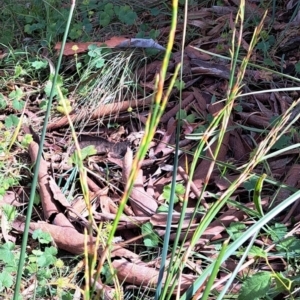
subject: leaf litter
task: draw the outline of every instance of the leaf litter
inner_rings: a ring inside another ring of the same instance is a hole
[[[220,32],[223,28],[230,30],[230,15],[236,13],[238,1],[231,1],[232,6],[190,9],[188,25],[202,31],[202,36],[195,40],[191,38],[184,50],[182,106],[178,104],[179,90],[174,88],[150,149],[139,173],[118,227],[119,240],[115,242],[111,250],[112,265],[117,271],[118,280],[127,282],[129,288],[133,286],[155,289],[158,275],[157,257],[144,261],[141,252],[147,250],[143,244],[139,228],[149,221],[160,238],[164,239],[167,214],[156,210],[165,204],[162,195],[164,186],[170,183],[172,175],[176,177],[178,183],[187,183],[188,171],[198,141],[188,138],[189,133],[201,133],[224,106],[223,100],[226,96],[228,81],[230,77],[230,63],[221,57],[214,58],[207,53],[226,54],[230,46],[229,35],[224,31],[223,38]],[[281,66],[284,74],[294,76],[296,80],[251,65],[246,72],[242,92],[249,95],[237,99],[218,156],[212,157],[217,143],[212,141],[199,159],[193,178],[188,207],[180,239],[187,233],[187,244],[207,210],[239,175],[239,168],[248,161],[256,147],[264,138],[264,134],[272,128],[274,119],[286,111],[294,99],[299,98],[299,91],[250,94],[256,91],[287,87],[299,87],[299,81],[295,63],[300,57],[292,31],[293,43],[288,43],[289,32],[282,33],[286,20],[281,22],[272,19],[269,12],[264,25],[283,39],[271,51],[272,67]],[[81,149],[93,145],[97,152],[85,159],[85,166],[89,170],[87,179],[91,197],[93,214],[96,222],[109,222],[115,218],[122,192],[129,176],[134,155],[139,143],[154,92],[155,78],[161,68],[161,60],[157,59],[135,70],[139,83],[144,90],[121,100],[86,108],[77,103],[70,114],[72,121],[77,122],[88,119],[84,127],[77,126]],[[84,253],[84,229],[87,225],[87,207],[82,197],[75,197],[74,191],[64,189],[56,183],[73,181],[76,191],[81,193],[75,179],[63,172],[74,168],[64,160],[65,149],[71,147],[67,118],[54,112],[48,127],[47,142],[44,147],[45,155],[39,170],[39,194],[41,199],[40,216],[30,223],[31,232],[38,228],[50,232],[56,246],[75,255]],[[194,252],[212,258],[214,252],[223,240],[227,238],[230,225],[239,222],[246,225],[254,217],[255,207],[252,200],[253,189],[239,185],[228,203],[211,223],[197,242]],[[286,151],[266,161],[264,166],[258,165],[254,171],[257,177],[266,172],[270,180],[262,191],[262,204],[264,212],[287,198],[295,189],[299,189],[300,174],[297,162],[299,151],[295,149]],[[274,252],[273,268],[280,272],[286,271],[287,261],[275,257],[278,250],[273,240],[263,235],[255,242],[263,246],[270,255]],[[175,130],[179,108],[186,113],[182,126],[184,130],[180,135],[179,170],[172,169],[175,143]],[[279,216],[277,220],[292,230],[295,223],[300,220],[298,200],[286,215]],[[36,103],[32,100],[25,112],[38,133],[41,125]],[[196,278],[197,273],[188,265],[178,288],[181,292],[186,290]],[[264,10],[252,1],[246,1],[246,16],[249,20],[262,17]],[[21,187],[13,189],[14,198],[9,190],[2,200],[16,206],[24,205],[19,198]],[[291,130],[278,149],[300,142],[299,133],[296,128]],[[180,200],[175,206],[171,229],[171,241],[175,236],[181,205]],[[253,271],[263,270],[269,266],[260,258],[260,266],[254,266],[255,260],[250,257],[243,267]],[[168,70],[167,83],[181,57],[181,51],[174,52]],[[122,125],[125,129],[116,141],[111,138],[118,130],[106,130],[112,119],[114,124]],[[266,62],[266,52],[254,51],[250,63]],[[96,235],[88,244],[88,252],[97,252],[100,258],[103,249],[101,243],[96,250]],[[34,141],[28,146],[31,163],[35,162],[39,145]],[[24,228],[24,219],[21,215],[13,224],[14,231],[22,232]],[[209,185],[201,199],[201,210],[193,214],[204,184]],[[236,279],[232,289],[248,297],[246,293]],[[228,276],[225,272],[214,285],[219,290]],[[250,31],[243,35],[243,48],[247,51]],[[81,52],[87,51],[88,43],[76,43]],[[284,52],[287,60],[283,66],[277,55]],[[66,56],[74,54],[74,44],[68,45]],[[207,174],[214,158],[217,163],[208,179]],[[15,238],[6,231],[3,235],[6,240]],[[22,89],[26,87],[22,82],[15,82]],[[52,160],[54,154],[58,154],[57,163]],[[236,265],[239,259],[232,258],[232,263]],[[272,181],[286,186],[271,185]],[[181,41],[181,35],[178,31],[177,41]],[[198,51],[197,47],[204,49],[205,53]],[[227,262],[224,267],[232,271]],[[24,134],[30,132],[23,126]],[[291,71],[287,70],[290,65],[294,66]],[[299,24],[290,24],[293,29]],[[293,22],[298,22],[296,17]]]

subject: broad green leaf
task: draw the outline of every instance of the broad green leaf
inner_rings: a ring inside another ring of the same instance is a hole
[[[232,239],[232,240],[236,240],[238,238],[242,235],[246,228],[246,225],[242,223],[238,222],[234,222],[233,224],[232,222],[228,228],[226,228],[227,233],[229,234]]]
[[[45,248],[45,253],[44,251],[43,255],[42,255],[38,257],[37,262],[40,267],[45,267],[54,264],[57,258],[56,257],[57,253],[57,249],[54,247],[47,247],[49,248]]]
[[[103,67],[104,66],[105,60],[102,58],[98,58],[95,64],[95,67],[99,69]]]
[[[33,140],[33,138],[31,134],[25,134],[25,135],[22,140],[22,142],[21,142],[24,147],[28,147],[29,145]]]
[[[41,100],[40,104],[39,105],[39,106],[42,110],[46,110],[47,109],[48,101],[46,100]]]
[[[23,97],[23,93],[21,89],[17,87],[16,87],[14,91],[13,91],[8,95],[10,99],[15,100],[19,100]]]
[[[19,122],[19,118],[15,115],[12,114],[8,116],[5,119],[5,127],[8,129],[12,127],[16,127],[17,126]]]
[[[170,184],[166,186],[163,189],[163,193],[162,195],[164,199],[168,202],[170,202],[171,192],[171,188]],[[179,200],[175,192],[174,199],[174,204],[176,204]]]
[[[154,8],[150,9],[150,14],[153,16],[158,16],[160,12],[160,9],[156,7],[157,8]]]
[[[275,273],[275,276],[273,276],[275,280],[276,284],[276,291],[281,292],[285,291],[292,292],[292,288],[293,280],[292,282],[289,278],[285,277],[285,275],[281,273]]]
[[[2,271],[4,272],[0,273],[0,278],[1,286],[5,288],[10,288],[13,284],[13,279],[12,275],[8,272],[6,271]]]
[[[143,224],[141,228],[143,236],[144,234],[144,245],[148,247],[157,247],[158,243],[159,243],[159,239],[157,235],[153,230],[153,226],[150,222],[146,222],[148,223]]]
[[[13,206],[8,204],[3,204],[2,207],[3,212],[6,216],[9,223],[10,222],[14,221],[17,215],[17,212],[16,207]]]
[[[46,232],[44,232],[40,229],[38,229],[34,231],[32,235],[33,239],[37,239],[41,244],[47,244],[51,242],[52,241],[52,237],[51,237],[50,233]]]
[[[27,74],[26,70],[23,69],[20,65],[16,65],[15,68],[15,78],[17,78],[22,75],[26,75]]]
[[[285,239],[278,244],[277,247],[280,248],[282,247],[284,249],[288,252],[293,252],[300,253],[300,240],[294,237],[290,236]]]
[[[249,252],[249,256],[256,257],[266,258],[267,257],[267,253],[262,249],[260,247],[253,245],[255,246],[252,246]]]
[[[91,145],[86,147],[82,149],[81,150],[81,156],[82,160],[83,160],[89,156],[94,155],[97,153],[95,146]],[[79,160],[78,155],[76,150],[71,156],[71,163],[73,163],[77,165],[79,162]]]
[[[179,183],[178,182],[175,186],[175,193],[179,195],[183,195],[185,192],[185,186],[183,184]]]
[[[246,181],[243,183],[243,187],[248,191],[251,191],[255,189],[255,187],[257,180],[253,177],[250,178]]]
[[[270,233],[272,241],[276,242],[282,239],[286,235],[287,231],[287,230],[286,226],[280,223],[275,223],[275,225],[271,226],[271,230],[267,232]]]
[[[161,204],[157,210],[157,213],[164,213],[169,211],[169,206],[165,204],[162,204],[162,206]]]
[[[290,144],[291,142],[291,137],[286,135],[282,135],[276,142],[271,149],[275,150],[279,150],[284,148]]]
[[[24,108],[25,104],[25,102],[20,100],[14,99],[12,103],[12,105],[15,110],[20,111]]]
[[[99,15],[99,25],[103,26],[104,27],[110,24],[111,20],[111,16],[105,12],[101,12]]]
[[[112,18],[115,14],[114,9],[113,10],[114,6],[112,3],[107,3],[104,7],[104,12]]]
[[[0,245],[0,260],[6,263],[7,264],[11,263],[14,259],[14,256],[13,251],[15,247],[15,244],[11,242],[7,242],[7,243]]]
[[[194,123],[196,118],[194,114],[191,114],[186,117],[186,121],[188,121],[190,123]]]
[[[186,119],[187,118],[187,114],[186,110],[182,109],[180,111],[180,115],[181,119]],[[179,110],[176,115],[176,119],[179,119]]]
[[[111,270],[108,264],[106,264],[108,263],[104,264],[101,270],[101,274],[105,277],[105,284],[113,284],[113,273],[112,275]]]
[[[270,288],[271,278],[271,273],[269,272],[262,272],[255,274],[252,276],[247,278],[242,285],[242,287],[240,293],[238,297],[238,300],[257,300],[266,295]]]
[[[180,90],[184,89],[185,85],[185,82],[181,80],[177,79],[176,79],[174,84],[174,88],[175,87],[179,90]]]
[[[35,61],[31,63],[32,67],[36,69],[37,70],[44,69],[48,66],[48,62],[45,60],[43,61]]]

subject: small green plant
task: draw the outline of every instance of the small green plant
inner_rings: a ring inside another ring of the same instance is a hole
[[[144,223],[141,228],[143,237],[144,235],[143,241],[144,239],[144,245],[147,247],[157,247],[159,242],[159,238],[157,234],[155,233],[153,229],[153,225],[150,222]]]
[[[240,222],[233,222],[235,223],[231,223],[229,227],[225,229],[233,241],[239,238],[243,233],[246,229],[246,225]]]
[[[252,246],[248,254],[251,257],[255,259],[260,259],[265,260],[270,270],[269,272],[259,272],[246,277],[243,281],[241,290],[238,296],[238,299],[261,299],[265,297],[268,299],[273,299],[280,294],[284,293],[291,296],[291,294],[299,284],[299,269],[296,265],[296,262],[299,256],[299,240],[294,237],[288,237],[276,244],[276,247],[279,252],[278,254],[284,259],[288,260],[288,267],[286,271],[280,273],[273,270],[272,266],[268,260],[268,254],[263,248],[256,246]],[[286,229],[282,229],[281,223],[273,226],[276,229],[282,237],[286,233]],[[242,256],[245,251],[244,247],[235,253],[239,256]],[[290,275],[294,273],[294,277]],[[288,299],[296,299],[292,297]],[[277,237],[274,238],[278,241]]]
[[[18,184],[21,178],[20,171],[21,167],[16,158],[7,154],[7,151],[12,139],[12,134],[10,128],[17,125],[19,121],[18,117],[13,114],[5,118],[5,126],[0,122],[0,134],[0,193],[0,200],[2,196],[3,197],[8,189]]]
[[[125,5],[121,6],[115,6],[114,9],[116,15],[121,22],[127,25],[133,25],[135,22],[137,18],[137,14],[133,11],[129,5]]]
[[[176,114],[176,119],[179,120],[179,115],[181,119],[181,121],[182,123],[182,120],[186,120],[187,122],[191,123],[195,122],[196,117],[195,114],[192,113],[188,114],[186,110],[182,109]]]
[[[177,79],[176,79],[174,84],[174,88],[175,87],[179,90],[183,90],[185,88],[185,84],[184,81]]]
[[[262,31],[261,34],[261,41],[257,43],[256,50],[260,50],[264,55],[264,64],[267,66],[271,66],[271,67],[275,65],[274,61],[273,61],[269,55],[270,52],[276,41],[274,36],[273,35],[269,35],[268,32],[264,31]]]
[[[174,200],[174,204],[182,201],[184,193],[185,193],[185,188],[183,184],[179,183],[177,183],[175,187],[175,193]],[[167,184],[163,189],[163,194],[162,194],[164,199],[168,202],[170,201],[171,191],[171,184]]]
[[[114,3],[107,3],[101,11],[100,9],[99,16],[99,24],[104,27],[110,24],[113,20],[117,19],[121,22],[126,25],[133,25],[135,22],[137,18],[137,14],[132,9],[129,5],[118,6],[113,4]]]
[[[150,29],[150,28],[149,24],[142,24],[140,27],[139,31],[136,36],[136,38],[150,38],[154,40],[159,36],[160,32],[160,30]]]
[[[68,6],[57,0],[42,1],[34,0],[25,5],[21,3],[14,5],[11,3],[6,3],[2,9],[0,19],[1,23],[6,22],[8,26],[6,26],[4,31],[0,38],[0,42],[7,44],[11,43],[14,36],[13,31],[22,29],[27,36],[34,38],[38,37],[42,40],[49,42],[60,39],[64,32],[69,10]],[[72,40],[83,39],[88,40],[93,31],[94,27],[98,25],[105,27],[113,22],[118,21],[126,25],[133,25],[138,17],[136,12],[128,5],[117,5],[108,1],[102,1],[88,0],[79,2],[76,9],[77,11],[76,16],[73,20],[68,36]],[[9,23],[8,19],[14,19],[13,26]],[[18,25],[16,27],[16,20]]]
[[[34,240],[38,241],[38,245],[26,256],[24,276],[24,287],[27,287],[30,278],[34,275],[36,281],[35,285],[36,287],[35,294],[38,300],[46,297],[52,297],[59,296],[60,299],[68,299],[73,294],[65,288],[61,289],[60,286],[59,281],[64,280],[65,267],[63,261],[57,258],[57,248],[52,246],[48,246],[52,241],[51,235],[39,229],[34,232],[32,236]],[[8,296],[9,289],[14,285],[14,275],[16,274],[19,256],[18,249],[16,248],[14,243],[8,241],[0,246],[0,263],[2,271],[0,274],[0,293]],[[6,214],[10,211],[10,221],[16,214],[16,212],[6,209],[5,210]]]
[[[115,15],[114,9],[114,5],[111,3],[107,3],[104,7],[104,9],[103,10],[99,12],[99,24],[104,27],[105,26],[109,25],[109,24],[112,20]]]
[[[242,286],[242,288],[238,298],[240,300],[249,300],[258,299],[265,296],[269,290],[270,289],[271,277],[269,272],[260,272],[256,274],[247,278],[244,282]]]

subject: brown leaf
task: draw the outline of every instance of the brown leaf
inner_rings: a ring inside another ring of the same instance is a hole
[[[52,192],[53,198],[60,203],[63,207],[67,208],[71,208],[71,206],[69,202],[67,200],[64,195],[61,191],[61,190],[57,185],[53,178],[51,177],[48,178],[50,188]]]
[[[38,182],[40,191],[41,201],[45,218],[46,220],[53,219],[53,224],[58,225],[69,227],[74,227],[70,222],[65,216],[61,214],[57,206],[54,201],[53,196],[53,192],[50,186],[50,182],[51,178],[48,174],[47,163],[41,158],[40,167],[38,173]],[[36,162],[38,151],[39,145],[35,142],[31,142],[29,146],[29,152],[32,162]],[[55,191],[56,195],[59,188],[56,186]],[[56,185],[55,182],[52,182],[52,188]]]
[[[139,169],[138,175],[135,181],[134,186],[131,193],[129,201],[134,212],[136,216],[145,216],[145,215],[149,216],[153,215],[156,211],[158,207],[157,202],[149,195],[145,191],[143,187],[143,171]],[[133,160],[133,154],[131,149],[128,149],[123,162],[123,181],[125,184],[128,180],[132,166]]]
[[[30,222],[30,233],[38,229],[39,229],[50,234],[58,248],[65,250],[73,254],[80,255],[84,253],[85,243],[85,236],[72,227],[68,226],[58,226],[50,224],[45,222],[40,222],[36,223]],[[112,245],[111,257],[124,257],[132,261],[139,261],[139,255],[136,254],[118,245]],[[102,253],[102,248],[95,249],[96,241],[96,237],[88,237],[87,248],[88,253],[92,255],[96,252],[100,257]],[[24,231],[25,224],[24,220],[19,219],[15,220],[13,224],[14,229],[20,232]]]
[[[230,78],[230,71],[229,67],[214,63],[200,60],[201,59],[193,59],[192,58],[191,63],[192,68],[191,69],[193,74],[202,74],[211,75],[219,78],[228,79]]]
[[[149,288],[155,288],[157,283],[158,277],[158,270],[148,267],[144,265],[132,263],[122,258],[123,259],[114,260],[112,263],[113,268],[117,270],[117,275],[119,280],[141,287],[142,286]],[[193,283],[196,278],[196,276],[181,274],[181,284],[179,287],[180,291],[184,291]],[[163,283],[166,278],[166,273],[163,278]],[[175,288],[174,293],[178,290]]]
[[[176,128],[177,121],[172,118],[171,118],[168,123],[167,126],[167,130],[158,144],[155,149],[153,154],[155,155],[157,154],[167,147],[170,142],[172,135],[174,135]]]
[[[246,124],[253,125],[259,128],[267,128],[270,126],[269,119],[270,118],[264,117],[262,116],[257,113],[251,113],[237,112],[239,113],[235,113],[241,117],[241,118]]]
[[[120,113],[118,112],[126,111],[130,108],[135,108],[141,106],[146,106],[152,104],[152,95],[143,99],[138,99],[126,101],[117,102],[106,104],[101,104],[92,112],[87,111],[83,111],[82,110],[80,114],[74,113],[69,116],[73,122],[78,122],[86,118],[88,118],[92,120],[97,119],[101,117],[113,115]],[[66,116],[59,119],[54,121],[47,126],[47,130],[51,131],[68,125],[68,120]]]

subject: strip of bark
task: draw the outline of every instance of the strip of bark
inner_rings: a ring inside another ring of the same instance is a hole
[[[70,115],[72,122],[78,122],[82,120],[87,118],[92,119],[96,119],[118,113],[126,111],[130,108],[134,108],[142,106],[150,105],[152,102],[152,95],[144,99],[138,100],[132,100],[107,104],[102,104],[92,113],[89,111],[85,111],[78,114],[74,113]],[[68,120],[66,116],[63,117],[51,123],[47,126],[47,130],[51,131],[68,125]]]

